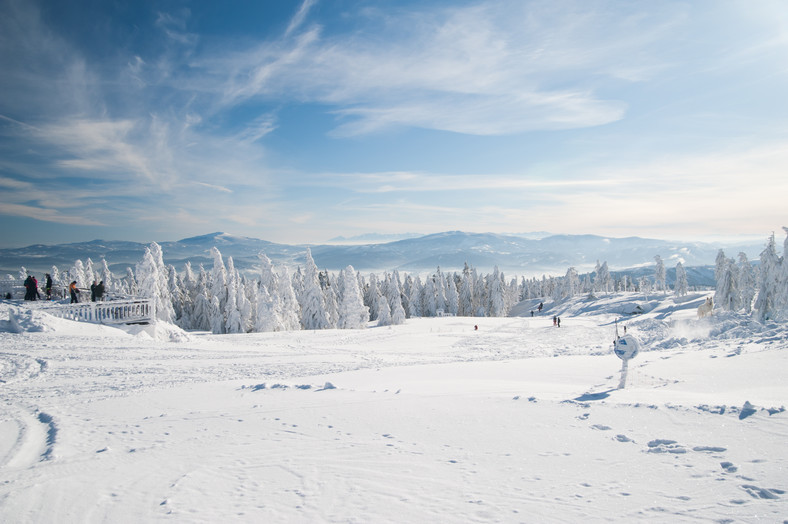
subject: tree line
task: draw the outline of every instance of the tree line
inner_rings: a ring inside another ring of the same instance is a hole
[[[144,297],[155,301],[158,318],[186,329],[226,333],[327,329],[331,328],[350,329],[363,328],[372,320],[378,325],[402,324],[407,318],[447,315],[475,317],[504,317],[520,300],[535,299],[560,301],[576,295],[618,292],[668,292],[665,263],[656,255],[653,275],[634,279],[625,274],[613,278],[606,262],[596,264],[595,271],[582,276],[571,266],[563,277],[508,278],[496,267],[491,274],[482,274],[467,264],[460,272],[443,272],[440,267],[423,278],[417,274],[402,274],[396,271],[363,275],[350,266],[339,272],[320,271],[307,248],[304,265],[291,273],[287,267],[276,268],[264,253],[259,254],[260,266],[256,276],[243,275],[235,268],[232,257],[225,259],[216,247],[211,249],[212,267],[208,271],[201,265],[196,269],[187,261],[181,273],[172,265],[164,265],[162,247],[153,242],[146,249],[141,261],[120,277],[113,275],[104,259],[97,268],[89,258],[85,263],[78,259],[69,271],[61,272],[53,266],[51,275],[55,285],[64,287],[74,279],[81,288],[102,280],[108,294]],[[759,321],[784,316],[788,310],[788,236],[781,257],[777,253],[775,240],[772,234],[761,256],[759,266],[753,266],[741,252],[736,260],[727,258],[722,250],[718,253],[715,269],[715,302],[722,309],[756,315]],[[679,261],[675,267],[676,276],[672,292],[678,297],[689,293],[686,270]]]

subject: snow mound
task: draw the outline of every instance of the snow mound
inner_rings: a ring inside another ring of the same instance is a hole
[[[13,333],[53,333],[63,335],[89,335],[112,336],[127,336],[124,332],[113,327],[58,318],[47,313],[43,310],[11,304],[1,304],[0,309],[0,319],[7,318],[7,320],[0,320],[0,332]]]
[[[147,339],[159,341],[174,342],[178,343],[191,341],[191,337],[183,330],[177,326],[166,322],[158,321],[151,324],[143,325],[129,325],[121,327],[124,331],[136,337],[143,339]]]

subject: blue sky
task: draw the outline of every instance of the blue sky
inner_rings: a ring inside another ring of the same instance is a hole
[[[785,203],[788,187],[788,4],[783,1],[405,1],[383,0],[229,1],[70,1],[0,0],[0,243],[3,247],[102,239],[161,241],[220,231],[285,243],[312,243],[368,233],[430,233],[451,230],[497,233],[539,231],[698,240],[745,235],[764,238],[788,222]]]

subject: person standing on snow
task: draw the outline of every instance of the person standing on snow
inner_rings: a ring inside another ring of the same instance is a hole
[[[51,300],[51,294],[53,282],[52,281],[51,275],[47,273],[45,276],[46,277],[45,288],[45,292],[47,300]]]
[[[71,303],[77,303],[79,302],[78,298],[78,294],[80,293],[79,289],[77,287],[77,282],[73,280],[69,287],[71,298]]]

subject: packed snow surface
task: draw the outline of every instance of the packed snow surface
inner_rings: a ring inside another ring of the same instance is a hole
[[[678,299],[627,294],[575,299],[559,304],[546,303],[544,312],[530,317],[537,303],[521,303],[510,318],[411,318],[403,325],[377,328],[222,335],[184,332],[169,324],[116,328],[61,320],[16,302],[0,304],[0,386],[3,396],[0,424],[0,522],[604,522],[781,522],[788,518],[788,380],[788,331],[785,324],[762,324],[729,312],[698,320],[695,313],[705,294]],[[611,352],[617,321],[641,342],[641,353],[629,363],[626,387],[618,390],[622,362]],[[561,316],[561,327],[553,327],[552,316]]]

